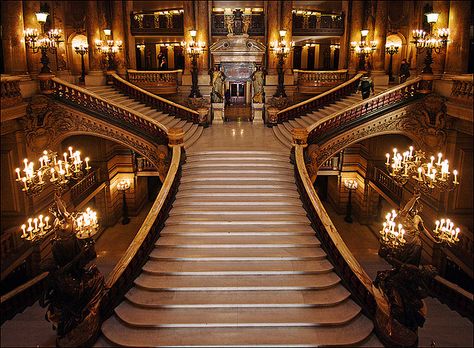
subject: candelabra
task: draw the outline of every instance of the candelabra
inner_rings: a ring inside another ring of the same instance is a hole
[[[426,192],[435,188],[444,191],[453,190],[459,183],[457,170],[449,171],[449,163],[447,159],[442,160],[443,155],[439,152],[436,163],[434,156],[430,156],[429,161],[424,162],[426,159],[426,153],[420,150],[414,151],[413,146],[409,146],[409,151],[405,151],[402,155],[395,147],[393,150],[393,155],[390,160],[390,154],[386,153],[386,162],[385,164],[390,175],[398,184],[403,185],[410,179],[414,179],[416,185],[416,189]]]
[[[117,185],[117,190],[121,192],[122,192],[122,224],[125,225],[129,223],[130,221],[128,214],[128,208],[126,200],[126,192],[130,187],[130,181],[125,179],[120,181]]]
[[[349,190],[349,194],[348,201],[346,208],[346,215],[344,219],[346,222],[351,223],[353,222],[352,215],[352,191],[357,189],[358,185],[356,180],[354,179],[348,179],[344,180],[344,186]]]
[[[286,34],[286,30],[279,30],[280,40],[275,41],[270,44],[270,48],[274,53],[278,59],[277,71],[278,77],[278,81],[277,90],[273,97],[282,97],[286,98],[287,97],[284,86],[284,70],[283,68],[285,59],[290,53],[294,46],[294,42],[287,42],[285,39]]]
[[[191,38],[191,40],[187,42],[182,42],[182,46],[186,47],[186,52],[191,59],[192,68],[191,69],[192,84],[191,91],[189,98],[198,98],[202,97],[202,96],[199,90],[198,83],[198,71],[197,60],[200,55],[204,52],[206,46],[204,42],[196,41],[197,30],[191,30],[189,31]]]
[[[95,41],[96,50],[103,55],[106,61],[107,65],[107,70],[115,70],[115,57],[116,53],[122,51],[123,42],[120,40],[114,40],[108,39],[112,34],[110,29],[104,29],[104,33],[106,37],[105,42],[99,39]]]
[[[72,182],[81,179],[91,168],[89,165],[89,159],[87,156],[82,162],[79,150],[74,152],[72,147],[68,147],[69,152],[63,152],[63,159],[59,159],[58,153],[48,150],[43,151],[43,155],[39,159],[39,168],[35,169],[35,164],[27,159],[23,159],[24,169],[16,168],[17,182],[25,194],[32,196],[41,193],[48,182],[54,185],[55,197],[55,202],[56,206],[51,206],[50,211],[56,216],[52,224],[50,224],[50,217],[42,215],[32,218],[28,218],[27,224],[21,225],[21,237],[30,241],[34,241],[39,240],[49,233],[61,227],[64,219],[72,219],[73,223],[73,230],[77,238],[83,239],[92,237],[98,231],[97,214],[88,207],[85,212],[79,212],[67,213],[63,202],[60,197],[61,192]]]
[[[364,70],[366,65],[366,61],[367,57],[371,55],[377,48],[377,41],[367,41],[367,37],[369,32],[370,31],[366,29],[362,29],[360,32],[361,36],[361,41],[358,42],[356,41],[351,42],[351,51],[356,53],[359,58],[359,70]]]
[[[433,74],[432,70],[431,65],[434,62],[432,57],[433,51],[438,54],[439,53],[446,48],[448,41],[449,34],[449,29],[445,28],[438,29],[435,33],[434,29],[434,25],[437,21],[440,13],[431,12],[425,14],[430,27],[428,34],[424,31],[419,29],[412,30],[413,41],[411,42],[415,44],[418,53],[426,52],[424,63],[425,64],[423,68],[422,73],[429,74]]]
[[[24,33],[25,41],[27,48],[31,49],[34,54],[41,52],[41,61],[42,67],[40,71],[41,74],[50,74],[51,70],[49,64],[48,52],[56,53],[60,42],[64,42],[61,39],[61,29],[52,29],[45,33],[44,32],[44,25],[46,22],[49,13],[42,11],[37,13],[36,14],[36,18],[41,26],[41,32],[39,33],[37,29],[26,28]]]
[[[387,43],[386,46],[386,53],[390,55],[389,65],[388,69],[389,77],[389,81],[392,82],[394,81],[393,72],[393,55],[398,53],[400,45],[392,43]]]
[[[81,75],[79,79],[79,82],[84,83],[85,81],[85,68],[84,55],[88,53],[88,45],[84,43],[81,42],[76,46],[74,48],[76,54],[80,54],[81,58]]]

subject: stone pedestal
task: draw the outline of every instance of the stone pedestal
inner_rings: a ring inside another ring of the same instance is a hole
[[[224,111],[224,103],[212,103],[213,121],[211,121],[215,124],[223,124],[225,118]]]
[[[266,104],[262,103],[252,103],[252,115],[253,123],[256,124],[263,124],[264,106]]]
[[[201,107],[197,109],[197,110],[199,114],[199,125],[206,127],[208,127],[210,123],[209,116],[209,109],[206,107]]]
[[[106,77],[103,72],[103,71],[99,70],[101,71],[94,70],[96,71],[89,71],[87,75],[85,77],[85,85],[88,86],[98,86],[105,85],[106,83]]]
[[[266,124],[270,127],[277,124],[278,119],[277,114],[279,110],[278,108],[274,107],[268,107],[267,110],[266,114],[267,116],[266,120]]]

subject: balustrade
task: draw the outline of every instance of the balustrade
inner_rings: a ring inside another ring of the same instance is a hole
[[[379,168],[375,167],[374,170],[373,183],[377,186],[391,198],[395,203],[400,204],[402,197],[403,187],[397,184],[395,180],[388,174],[383,170]]]
[[[180,76],[183,70],[161,71],[146,71],[128,70],[128,81],[137,86],[153,93],[158,94],[175,94],[177,91],[179,80],[178,76]]]
[[[147,158],[143,157],[137,157],[136,160],[136,167],[138,172],[149,171],[156,171],[156,168]]]
[[[111,77],[114,87],[123,93],[155,109],[176,117],[195,123],[199,123],[199,114],[198,112],[180,105],[151,93],[123,79],[114,73]]]
[[[184,35],[183,9],[169,9],[167,10],[154,11],[132,12],[131,15],[131,26],[130,30],[132,35]]]
[[[299,70],[295,69],[294,71],[297,75],[297,82],[298,86],[325,87],[333,87],[346,81],[348,77],[348,70],[326,71],[319,71]]]
[[[315,11],[300,11],[296,10],[293,14],[293,28],[292,30],[293,36],[305,36],[309,35],[318,36],[340,36],[344,34],[344,14],[326,14]]]
[[[2,76],[0,82],[1,80],[1,102],[2,108],[7,108],[16,105],[22,101],[22,97],[20,87],[20,82],[21,78],[17,76]]]
[[[469,103],[472,107],[473,97],[473,80],[472,75],[468,77],[456,77],[452,79],[451,97],[454,97],[464,102]]]
[[[365,120],[371,115],[381,111],[387,111],[394,107],[398,107],[423,95],[418,92],[421,86],[422,78],[417,78],[387,91],[334,114],[324,118],[307,128],[309,134],[308,139],[308,144],[320,143],[336,134],[342,128],[347,129],[348,126],[360,121]],[[353,89],[358,87],[352,86]],[[332,90],[326,93],[334,91]]]
[[[312,98],[279,111],[276,116],[277,118],[277,123],[281,123],[300,116],[303,116],[335,102],[339,99],[354,93],[357,89],[362,74],[358,74],[350,80],[330,90]]]
[[[71,188],[71,197],[75,205],[79,203],[89,195],[99,184],[98,180],[100,171],[100,167],[98,169],[90,172],[83,178],[73,186]]]

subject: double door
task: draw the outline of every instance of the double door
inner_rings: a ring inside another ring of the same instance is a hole
[[[246,97],[245,93],[246,87],[246,83],[244,82],[230,82],[229,85],[230,99],[230,103],[233,104],[245,104],[246,102]]]

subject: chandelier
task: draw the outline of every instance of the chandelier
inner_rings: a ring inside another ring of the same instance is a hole
[[[426,159],[426,153],[420,150],[414,151],[413,146],[410,146],[408,151],[401,153],[394,147],[392,158],[388,152],[386,155],[386,160],[385,164],[390,175],[398,184],[403,185],[410,179],[414,179],[417,186],[421,191],[429,191],[436,188],[445,191],[454,189],[459,183],[457,170],[449,171],[449,163],[447,159],[443,160],[443,154],[438,152],[437,161],[435,161],[435,156],[430,156],[429,160]]]
[[[62,157],[50,150],[44,150],[42,156],[38,158],[39,168],[35,168],[35,163],[25,158],[23,161],[24,169],[16,168],[16,181],[24,193],[30,196],[36,195],[42,192],[48,183],[53,185],[55,193],[55,204],[48,210],[55,215],[54,221],[50,223],[51,220],[49,216],[41,214],[36,217],[31,217],[27,219],[27,223],[21,225],[21,238],[31,241],[36,241],[41,239],[48,234],[59,229],[66,218],[72,219],[73,223],[73,230],[77,238],[84,239],[92,237],[98,230],[98,220],[96,212],[88,208],[83,212],[66,213],[65,209],[65,205],[61,198],[61,194],[69,184],[80,179],[91,169],[88,156],[82,161],[80,151],[73,151],[73,147],[68,147],[68,152],[64,152]]]
[[[95,45],[98,52],[102,54],[106,61],[107,65],[107,70],[115,70],[115,54],[122,51],[123,43],[121,40],[113,40],[108,38],[112,35],[111,29],[103,29],[104,33],[106,37],[105,41],[99,39],[95,40]]]

